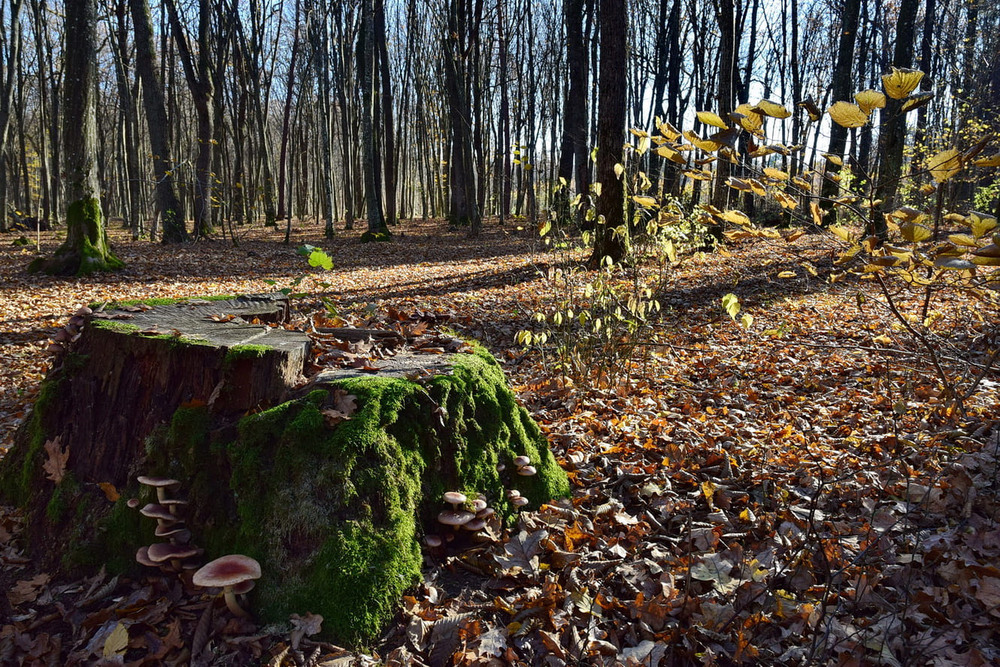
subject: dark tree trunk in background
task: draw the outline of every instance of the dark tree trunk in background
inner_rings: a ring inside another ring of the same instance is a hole
[[[65,172],[63,178],[67,201],[66,220],[67,238],[50,260],[35,260],[30,270],[62,275],[84,275],[95,271],[119,269],[123,264],[110,252],[102,213],[98,178],[96,105],[97,83],[96,0],[77,0],[66,4],[65,23],[65,79],[63,104]]]
[[[628,247],[628,231],[624,219],[624,185],[615,172],[615,164],[621,164],[626,115],[626,73],[627,63],[626,40],[626,0],[600,0],[600,52],[598,130],[597,139],[598,145],[596,179],[602,189],[596,203],[597,222],[595,232],[594,250],[588,261],[588,266],[595,269],[600,267],[608,260],[618,263],[625,257]]]
[[[397,223],[397,213],[396,202],[398,166],[397,162],[394,114],[394,100],[391,82],[384,0],[375,0],[374,16],[375,43],[377,51],[378,76],[381,87],[381,99],[383,142],[383,158],[384,220],[384,224],[393,225]]]
[[[837,62],[834,72],[832,86],[833,102],[842,101],[852,101],[852,91],[855,86],[853,78],[853,68],[861,0],[845,0],[842,14],[840,38],[838,43]],[[824,199],[820,205],[827,212],[834,207],[830,200],[839,196],[839,184],[829,177],[840,171],[840,167],[827,159],[825,166],[825,176],[820,194]],[[843,157],[846,147],[848,129],[836,123],[831,123],[828,153]]]
[[[0,36],[0,94],[0,233],[7,230],[7,175],[6,162],[3,158],[6,152],[11,107],[15,87],[14,76],[17,70],[20,55],[21,39],[19,14],[21,6],[21,0],[11,0],[10,6],[11,28],[4,36]]]
[[[733,110],[733,82],[737,71],[736,64],[736,50],[735,13],[734,0],[718,0],[717,17],[720,38],[718,83],[717,94],[718,114],[728,123],[732,123],[728,116]],[[716,160],[715,182],[713,191],[712,202],[718,209],[727,209],[730,190],[726,183],[731,173],[731,164],[727,158]],[[718,225],[711,225],[709,231],[718,242],[722,240],[722,227]]]
[[[569,77],[569,87],[565,102],[558,177],[566,183],[561,192],[559,216],[568,220],[571,182],[576,178],[575,191],[582,197],[587,197],[589,186],[588,180],[587,117],[587,90],[588,68],[587,53],[583,32],[583,0],[566,0],[564,6],[564,18],[566,33],[567,66]],[[580,213],[584,210],[581,200]]]
[[[881,238],[886,238],[887,230],[884,215],[895,209],[895,200],[903,165],[903,157],[906,135],[906,120],[901,108],[902,100],[887,98],[887,105],[882,111],[882,130],[879,141],[879,151],[880,157],[875,199],[881,200],[881,204],[873,211],[869,232]],[[907,68],[912,64],[914,47],[915,21],[919,0],[902,0],[896,26],[896,40],[892,65],[899,68]]]
[[[376,149],[373,122],[375,99],[374,71],[375,67],[375,17],[374,0],[362,0],[362,37],[363,48],[360,49],[361,101],[360,119],[361,127],[362,157],[367,214],[368,222],[366,240],[376,240],[383,237],[387,232],[377,180]]]
[[[300,32],[299,28],[300,8],[300,0],[295,0],[294,20],[295,24],[291,52],[289,68],[285,91],[285,98],[283,107],[278,170],[278,186],[277,219],[292,218],[290,191],[286,194],[286,185],[289,175],[288,147],[290,135],[290,125],[296,80],[297,59],[300,45]]]
[[[170,19],[173,35],[184,70],[185,77],[195,106],[197,121],[196,141],[198,145],[195,168],[194,217],[194,237],[208,237],[213,231],[211,219],[212,188],[213,184],[212,167],[214,109],[212,98],[214,93],[209,50],[211,8],[209,0],[199,0],[198,45],[197,64],[191,51],[184,27],[180,21],[174,0],[165,0]]]
[[[174,184],[172,172],[174,165],[171,158],[169,128],[163,91],[154,64],[155,60],[151,19],[148,0],[129,0],[135,33],[136,69],[142,82],[143,98],[153,162],[157,205],[162,221],[162,239],[165,244],[189,240],[181,207]]]
[[[469,13],[466,0],[449,0],[448,22],[444,42],[444,58],[445,80],[451,130],[451,151],[449,169],[450,212],[449,217],[453,225],[469,228],[470,233],[478,233],[481,223],[480,212],[477,205],[477,192],[471,121],[472,113],[469,91],[467,54]]]

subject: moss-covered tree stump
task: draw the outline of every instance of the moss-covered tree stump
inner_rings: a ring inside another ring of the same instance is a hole
[[[112,571],[142,573],[133,556],[139,547],[153,543],[154,523],[126,505],[129,498],[154,502],[153,490],[136,484],[137,475],[166,476],[182,482],[177,495],[190,501],[184,518],[207,559],[230,553],[248,554],[260,561],[264,575],[251,595],[252,606],[263,621],[282,621],[292,613],[322,613],[326,635],[353,645],[373,639],[395,611],[402,592],[420,576],[420,536],[442,529],[436,522],[444,490],[484,495],[501,518],[515,515],[506,492],[515,487],[536,506],[569,490],[536,424],[514,398],[496,361],[483,349],[443,355],[399,354],[378,373],[326,371],[306,382],[302,376],[310,339],[301,334],[246,321],[283,318],[288,305],[280,299],[259,297],[217,302],[201,301],[118,310],[90,320],[47,377],[32,414],[0,466],[0,493],[28,511],[32,555],[69,572],[106,564]],[[528,455],[538,474],[518,476],[513,458]],[[63,472],[52,454],[69,452]]]

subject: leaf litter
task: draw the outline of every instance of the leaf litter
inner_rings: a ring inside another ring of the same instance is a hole
[[[661,297],[667,311],[644,345],[639,367],[622,386],[580,386],[514,344],[514,337],[546,303],[541,277],[556,260],[513,231],[493,229],[476,241],[447,231],[440,223],[411,224],[395,243],[363,245],[344,235],[328,251],[336,266],[299,307],[318,343],[317,365],[376,365],[403,341],[434,354],[457,343],[439,324],[484,342],[501,359],[522,401],[541,425],[573,483],[573,496],[521,515],[513,529],[460,552],[428,551],[424,581],[404,598],[397,621],[367,653],[349,651],[315,639],[321,620],[304,611],[277,630],[226,616],[215,600],[189,591],[170,577],[110,578],[102,571],[79,581],[55,581],[23,555],[23,521],[11,507],[0,512],[0,580],[7,591],[0,606],[0,663],[43,664],[499,665],[506,664],[680,665],[684,664],[985,665],[1000,662],[1000,591],[997,454],[1000,447],[995,373],[963,417],[944,418],[935,378],[878,307],[863,304],[849,280],[830,285],[830,256],[816,237],[796,235],[781,250],[768,243],[735,243],[723,254],[694,257],[675,268]],[[117,237],[117,252],[129,265],[125,273],[69,282],[24,274],[30,252],[2,248],[0,442],[8,447],[46,371],[46,342],[79,306],[91,301],[262,292],[302,275],[301,257],[262,232],[234,247],[219,241],[163,250]],[[755,320],[752,332],[727,318],[718,303],[732,292]],[[69,449],[46,447],[48,475],[63,474]],[[346,393],[329,406],[328,420],[349,419],[355,405]],[[325,329],[391,331],[347,341]],[[302,227],[294,241],[321,244],[316,227]],[[965,304],[955,303],[942,316],[961,318]],[[249,279],[244,268],[251,259],[259,271]]]

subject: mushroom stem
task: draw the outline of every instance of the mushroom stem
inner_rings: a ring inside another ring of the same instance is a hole
[[[249,617],[249,613],[244,610],[237,602],[234,586],[225,586],[223,589],[224,598],[227,606],[231,613],[239,617],[245,618]]]

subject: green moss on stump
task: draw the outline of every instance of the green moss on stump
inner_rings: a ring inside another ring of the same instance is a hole
[[[568,483],[536,425],[514,399],[498,364],[485,350],[454,356],[453,371],[422,385],[403,379],[376,376],[337,380],[287,402],[232,423],[218,423],[205,405],[182,407],[146,440],[144,460],[135,461],[137,472],[169,476],[183,481],[177,496],[189,499],[186,520],[207,560],[229,553],[244,553],[260,561],[264,575],[251,595],[252,608],[263,622],[283,622],[292,613],[314,612],[324,615],[324,634],[338,642],[356,645],[372,642],[394,615],[404,591],[418,581],[422,559],[418,539],[426,532],[441,532],[435,516],[445,507],[440,497],[446,489],[484,494],[503,521],[515,515],[505,491],[517,487],[536,507],[550,498],[569,495]],[[50,519],[74,524],[61,561],[66,568],[106,565],[111,572],[140,572],[133,560],[137,547],[152,543],[155,524],[124,505],[129,496],[151,502],[152,491],[131,481],[111,507],[98,489],[71,479],[47,501]],[[322,411],[332,406],[337,389],[356,395],[357,409],[350,419],[330,426]],[[16,477],[18,487],[37,479],[41,452],[37,450]],[[517,477],[511,459],[526,453],[539,471],[535,477]],[[35,409],[39,419],[44,418],[46,395]],[[253,354],[249,347],[232,354]]]

